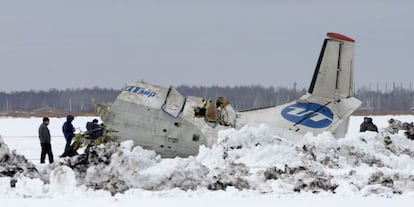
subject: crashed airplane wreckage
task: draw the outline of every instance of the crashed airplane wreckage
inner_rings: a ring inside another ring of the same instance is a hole
[[[354,40],[346,36],[336,33],[328,33],[323,45],[311,83],[307,94],[292,102],[284,105],[238,113],[240,117],[236,119],[236,114],[226,99],[221,97],[215,102],[199,97],[190,96],[184,97],[173,87],[163,87],[141,82],[137,82],[124,88],[118,97],[111,105],[95,104],[97,110],[102,120],[108,127],[117,131],[116,136],[124,140],[133,140],[135,144],[154,151],[165,157],[186,156],[198,154],[200,145],[211,146],[217,142],[217,134],[218,130],[231,127],[237,127],[253,123],[265,123],[275,130],[275,134],[293,141],[300,139],[305,134],[309,132],[316,134],[326,131],[330,132],[337,137],[343,137],[347,132],[350,115],[360,106],[361,102],[353,96],[353,60]]]

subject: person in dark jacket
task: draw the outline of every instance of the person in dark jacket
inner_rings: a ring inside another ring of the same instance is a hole
[[[98,121],[97,119],[93,119],[91,122],[87,122],[86,127],[87,131],[93,131],[98,128],[99,128]]]
[[[45,163],[45,158],[47,153],[49,159],[49,163],[54,163],[52,150],[51,143],[51,139],[50,132],[47,126],[49,125],[49,120],[48,116],[43,118],[43,122],[40,126],[38,131],[39,135],[39,138],[41,146],[41,152],[40,163]]]
[[[99,124],[98,126],[98,121],[97,119],[93,119],[92,122],[87,122],[86,126],[87,132],[86,134],[89,136],[87,136],[88,142],[87,147],[85,151],[85,152],[88,156],[89,153],[89,150],[93,143],[97,138],[102,136],[103,134],[103,129]]]
[[[103,130],[101,126],[99,124],[98,126],[98,121],[99,120],[95,119],[91,122],[87,122],[86,126],[87,132],[88,136],[89,134],[89,139],[94,140],[99,137],[103,135]]]
[[[373,123],[372,118],[368,117],[364,117],[364,121],[365,122],[361,123],[360,128],[360,132],[371,131],[378,132],[378,130],[377,126]]]
[[[71,115],[67,115],[67,119],[65,123],[63,124],[62,129],[66,142],[66,143],[65,147],[64,152],[61,156],[61,157],[65,157],[68,156],[67,154],[72,151],[70,146],[73,138],[75,136],[74,131],[75,133],[75,129],[73,125],[72,124],[73,119],[74,121],[74,117]]]
[[[363,120],[363,121],[360,125],[360,132],[364,132],[367,131],[368,117],[364,117]]]
[[[373,131],[378,133],[378,129],[377,127],[373,122],[372,118],[368,118],[368,122],[367,131]]]

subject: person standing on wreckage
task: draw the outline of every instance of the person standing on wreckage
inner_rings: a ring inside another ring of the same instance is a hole
[[[74,131],[75,133],[75,129],[73,125],[72,124],[73,119],[74,121],[74,116],[70,115],[67,115],[67,119],[65,123],[63,124],[62,129],[66,142],[64,153],[59,157],[64,157],[69,156],[69,154],[71,151],[71,145],[70,147],[73,137],[75,136]]]

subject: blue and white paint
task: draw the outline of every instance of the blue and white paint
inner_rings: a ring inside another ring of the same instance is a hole
[[[333,121],[333,114],[331,110],[327,107],[316,103],[295,103],[284,108],[281,112],[282,117],[291,122],[300,124],[301,125],[312,128],[324,128],[330,125]]]
[[[141,94],[146,96],[150,98],[155,96],[156,94],[156,92],[150,89],[146,88],[144,88],[136,86],[127,86],[124,90],[124,91],[128,91],[132,93]]]

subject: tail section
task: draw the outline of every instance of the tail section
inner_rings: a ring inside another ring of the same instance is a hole
[[[354,40],[341,34],[333,33],[328,33],[327,35],[330,39],[325,39],[323,45],[313,77],[311,84],[308,91],[310,94],[331,99],[337,99],[346,98],[352,96],[353,88],[353,68]]]
[[[258,120],[280,129],[280,135],[285,135],[287,131],[296,134],[305,134],[309,132],[318,134],[324,131],[329,131],[337,137],[343,137],[347,132],[350,115],[360,106],[361,102],[357,99],[353,97],[353,60],[354,40],[341,34],[333,33],[328,33],[323,45],[313,77],[307,94],[295,101],[284,105],[266,109],[243,113],[242,116],[245,116],[247,121],[241,121],[249,124],[249,120]]]
[[[331,121],[328,127],[323,129],[331,132],[338,137],[342,137],[347,133],[349,122],[349,116],[362,104],[359,100],[353,97],[353,67],[354,47],[355,41],[349,37],[336,33],[327,33],[328,38],[324,40],[323,46],[318,61],[307,95],[298,101],[299,102],[317,103],[322,106],[308,115],[310,116],[303,117],[303,122],[314,120],[318,117],[321,118],[322,114],[327,115],[328,119],[324,119]],[[333,116],[328,116],[331,112]],[[300,126],[300,122],[295,124]],[[313,129],[309,131],[315,131],[315,127]]]

